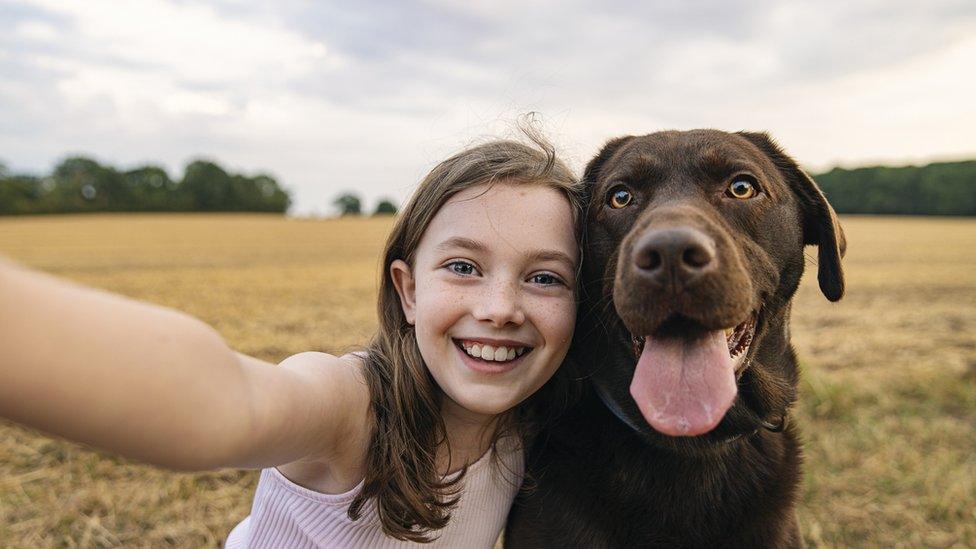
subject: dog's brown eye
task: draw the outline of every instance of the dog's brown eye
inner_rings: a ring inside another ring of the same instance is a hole
[[[742,199],[747,199],[752,198],[758,194],[757,187],[755,179],[750,176],[744,175],[740,175],[735,177],[728,187],[727,194],[733,198]]]
[[[632,195],[629,190],[622,187],[617,187],[609,192],[609,203],[612,208],[619,209],[626,207],[632,200]]]

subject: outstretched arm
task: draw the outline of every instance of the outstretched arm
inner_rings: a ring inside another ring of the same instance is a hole
[[[198,470],[222,467],[264,467],[289,462],[312,454],[329,455],[359,423],[355,415],[366,412],[366,392],[354,365],[322,353],[301,353],[276,366],[232,351],[213,328],[184,313],[78,285],[12,264],[0,256],[0,416],[55,434],[153,464],[180,470]]]

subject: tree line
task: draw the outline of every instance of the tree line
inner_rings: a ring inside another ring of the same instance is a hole
[[[870,214],[929,215],[976,215],[976,160],[932,163],[921,167],[869,167],[853,169],[836,168],[814,177],[828,199],[838,213]]]
[[[0,162],[0,215],[99,212],[176,212],[191,211],[286,212],[291,202],[290,195],[271,175],[260,174],[252,177],[228,172],[214,162],[197,159],[187,165],[181,179],[173,181],[162,167],[149,165],[126,171],[121,171],[88,158],[77,156],[65,159],[56,166],[50,175],[42,177],[12,173]]]
[[[89,158],[77,156],[66,159],[57,165],[50,175],[42,177],[11,173],[0,162],[0,215],[94,212],[228,211],[271,212],[285,213],[291,203],[290,194],[270,175],[245,176],[228,172],[212,161],[196,160],[187,165],[181,180],[172,180],[162,167],[149,165],[126,171],[103,165]],[[853,169],[836,168],[814,177],[838,213],[922,215],[976,215],[976,160],[953,162],[940,162],[918,167],[868,167]],[[362,201],[352,192],[337,197],[333,204],[342,215],[362,215]],[[395,214],[396,206],[389,200],[380,200],[374,214]]]

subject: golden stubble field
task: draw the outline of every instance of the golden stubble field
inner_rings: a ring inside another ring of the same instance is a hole
[[[807,542],[813,546],[976,547],[976,219],[846,217],[842,219],[850,244],[847,258],[848,294],[842,302],[830,305],[818,292],[811,264],[794,304],[793,337],[805,372],[797,417],[805,439],[806,465],[799,519]],[[195,215],[190,214],[0,218],[0,252],[26,264],[89,285],[183,310],[215,326],[235,349],[273,362],[305,349],[338,352],[364,342],[372,331],[379,251],[391,223],[389,219],[302,220],[260,215]],[[179,475],[102,454],[7,423],[0,423],[0,547],[218,545],[235,523],[248,514],[257,474],[251,470]]]

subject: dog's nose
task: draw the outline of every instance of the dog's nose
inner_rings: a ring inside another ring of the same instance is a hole
[[[713,269],[716,263],[715,243],[712,239],[700,231],[685,227],[652,230],[641,237],[635,247],[635,263],[639,273],[653,282],[664,287],[682,288],[692,284],[705,273]]]

